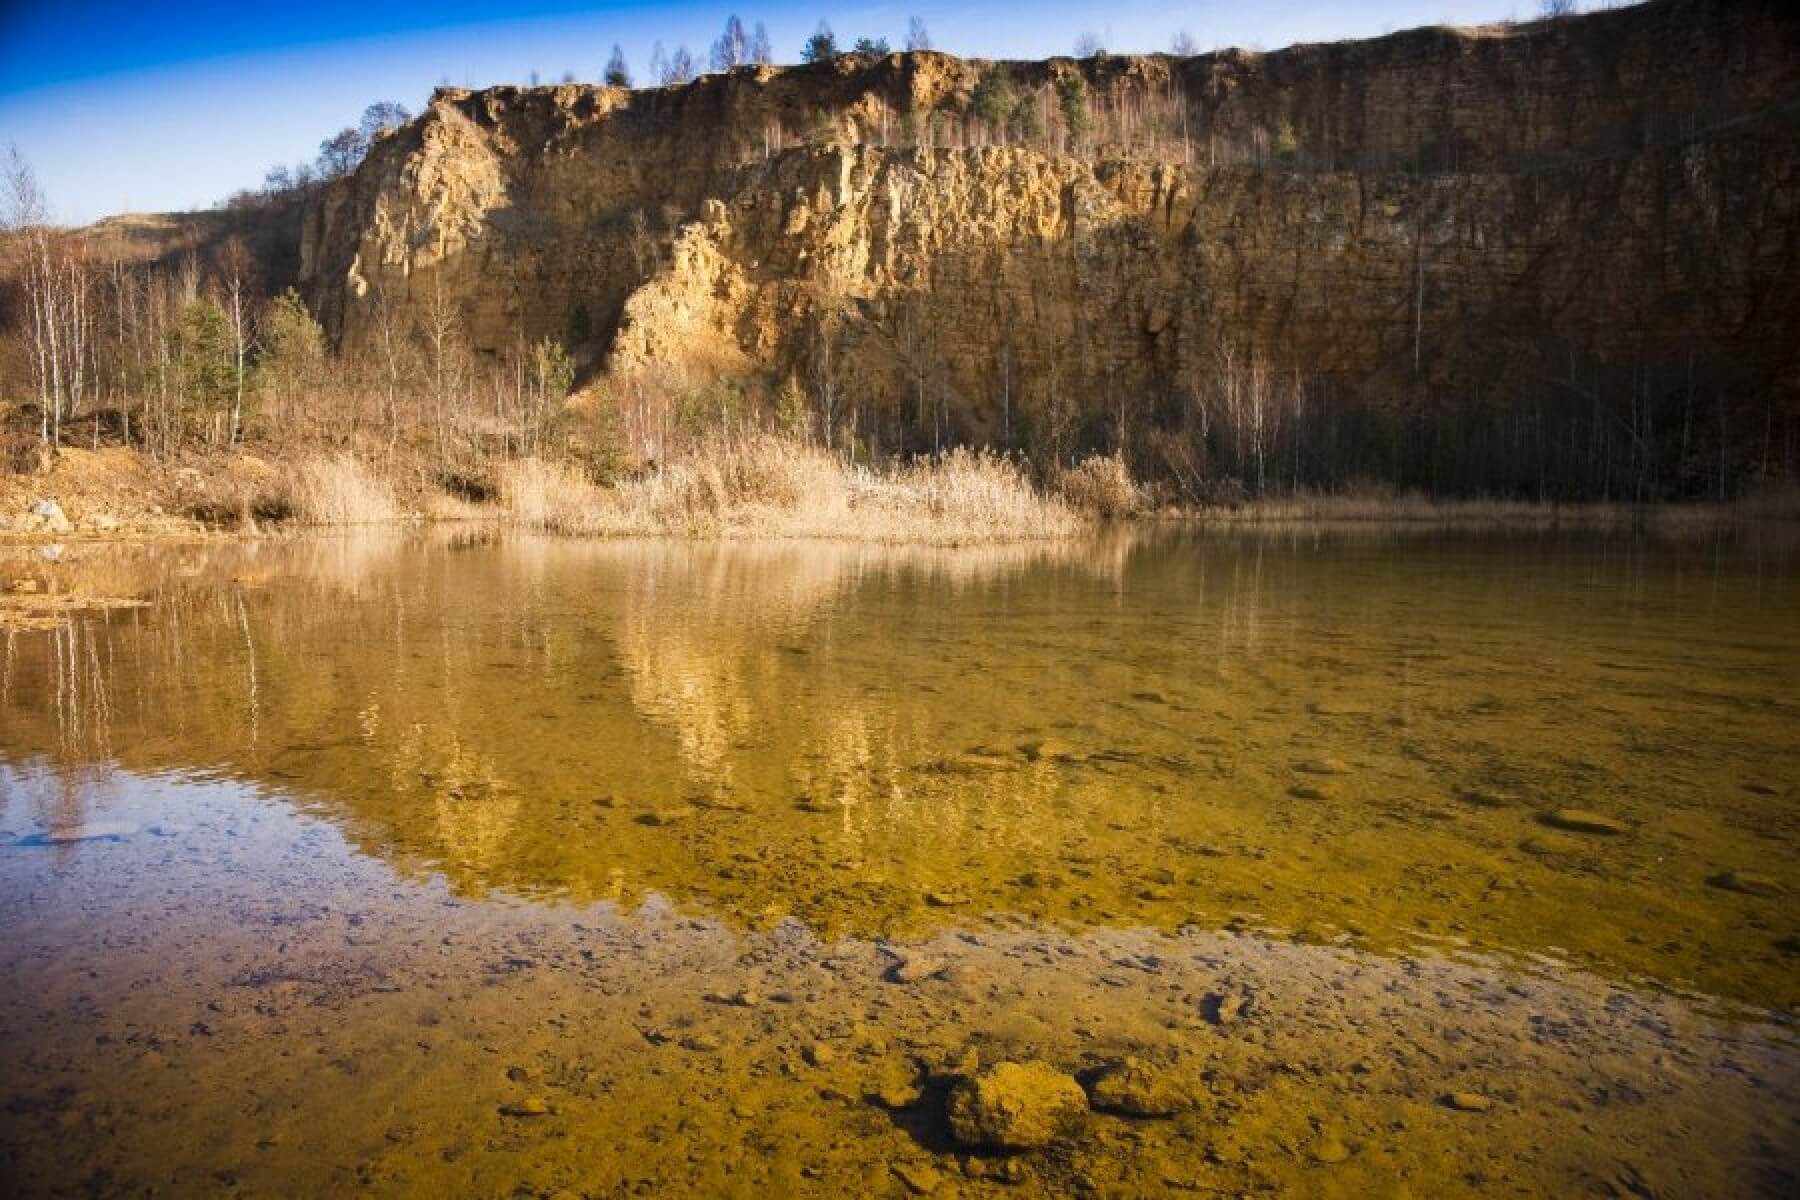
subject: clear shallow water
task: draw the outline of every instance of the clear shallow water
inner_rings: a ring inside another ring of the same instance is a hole
[[[91,549],[62,564],[9,563],[55,587],[150,601],[8,640],[0,664],[1,1148],[29,1190],[135,1188],[418,1192],[901,1191],[893,1166],[928,1165],[962,1192],[1248,1190],[1784,1192],[1793,1181],[1796,1110],[1791,1011],[1800,990],[1796,786],[1800,765],[1800,562],[1752,538],[1667,546],[1621,540],[1359,534],[1120,538],[1078,547],[934,553],[825,546],[614,545],[440,536],[148,550]],[[1071,1072],[1131,1052],[1194,1084],[1206,1102],[1172,1122],[1101,1118],[1003,1183],[994,1160],[953,1154],[941,1120],[941,1083],[975,1059],[1044,1058]],[[869,1101],[890,1075],[923,1071],[925,1095],[896,1109]],[[1623,826],[1605,835],[1546,824],[1557,809],[1589,810]],[[1249,1019],[1214,1025],[1207,996],[1252,994]],[[908,953],[944,967],[916,984],[883,978]],[[1487,1113],[1454,1113],[1438,1100],[1458,1088],[1492,1097]],[[554,1111],[525,1119],[500,1112],[527,1095]]]

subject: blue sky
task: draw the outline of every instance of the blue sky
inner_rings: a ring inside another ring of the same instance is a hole
[[[1092,29],[1119,51],[1165,49],[1174,30],[1186,28],[1204,49],[1232,44],[1272,49],[1295,42],[1369,36],[1422,23],[1471,23],[1535,15],[1537,0],[1392,0],[1369,4],[1300,0],[1200,0],[1190,3],[1085,0],[863,3],[837,8],[815,2],[748,4],[530,1],[501,5],[457,0],[269,3],[134,0],[0,0],[0,145],[15,142],[36,170],[58,221],[84,222],[109,213],[205,207],[237,188],[256,186],[270,164],[311,159],[322,137],[355,119],[373,99],[394,99],[416,111],[440,81],[470,86],[526,81],[535,70],[548,82],[568,71],[596,79],[616,40],[642,82],[653,41],[687,44],[700,59],[730,12],[767,23],[778,61],[794,61],[804,39],[823,16],[845,42],[864,34],[902,41],[910,14],[925,18],[938,48],[972,56],[1030,58],[1067,52],[1078,34]]]

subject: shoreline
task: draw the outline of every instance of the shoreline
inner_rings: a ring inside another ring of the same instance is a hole
[[[589,482],[565,465],[525,458],[492,466],[494,481],[479,500],[454,494],[413,462],[373,465],[349,455],[303,455],[282,463],[247,452],[179,462],[157,462],[127,448],[65,449],[47,471],[0,474],[0,547],[106,542],[165,543],[282,539],[323,533],[468,525],[529,529],[578,539],[668,538],[702,542],[775,540],[946,547],[1057,542],[1114,529],[1264,530],[1290,528],[1603,532],[1662,536],[1800,523],[1800,488],[1781,485],[1730,500],[1550,501],[1428,495],[1379,489],[1270,496],[1229,504],[1157,504],[1116,459],[1095,458],[1039,484],[1010,459],[964,450],[937,460],[876,469],[844,465],[816,447],[768,439],[708,449],[686,461],[604,486]]]

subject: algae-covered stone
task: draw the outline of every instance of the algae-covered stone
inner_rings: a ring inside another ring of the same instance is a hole
[[[1191,1093],[1170,1076],[1144,1060],[1134,1057],[1128,1057],[1102,1068],[1090,1077],[1087,1090],[1094,1109],[1141,1117],[1166,1117],[1175,1115],[1192,1107],[1193,1099]]]
[[[949,1098],[949,1119],[952,1133],[958,1142],[972,1147],[996,1149],[1034,1149],[1046,1146],[1071,1127],[1087,1110],[1087,1096],[1074,1078],[1043,1063],[1032,1061],[1022,1063],[1002,1062],[956,1083]]]

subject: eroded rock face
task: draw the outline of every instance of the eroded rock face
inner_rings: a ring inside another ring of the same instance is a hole
[[[959,1081],[951,1091],[948,1108],[951,1131],[956,1140],[966,1146],[995,1149],[1027,1150],[1045,1147],[1066,1131],[1087,1111],[1087,1097],[1074,1078],[1040,1062],[1031,1061],[1022,1063],[1002,1062]]]
[[[1673,355],[1751,386],[1800,387],[1795,328],[1796,118],[1781,102],[1796,93],[1800,35],[1775,4],[1659,0],[1586,18],[1471,30],[1425,29],[1367,42],[1249,53],[1012,64],[1016,89],[1043,98],[1047,132],[1023,145],[995,145],[960,114],[983,65],[929,52],[792,68],[744,68],[676,88],[634,91],[577,85],[439,91],[420,120],[380,141],[355,176],[329,188],[307,216],[301,275],[329,330],[354,349],[387,321],[454,312],[476,352],[494,357],[545,335],[564,339],[587,370],[810,377],[824,329],[865,405],[904,414],[924,389],[939,395],[957,437],[981,442],[1011,431],[1016,403],[1078,421],[1193,389],[1225,343],[1248,347],[1369,401],[1404,393],[1416,403],[1540,382],[1552,354],[1644,363]],[[1072,153],[1054,118],[1055,79],[1083,74],[1097,115],[1095,143]]]

